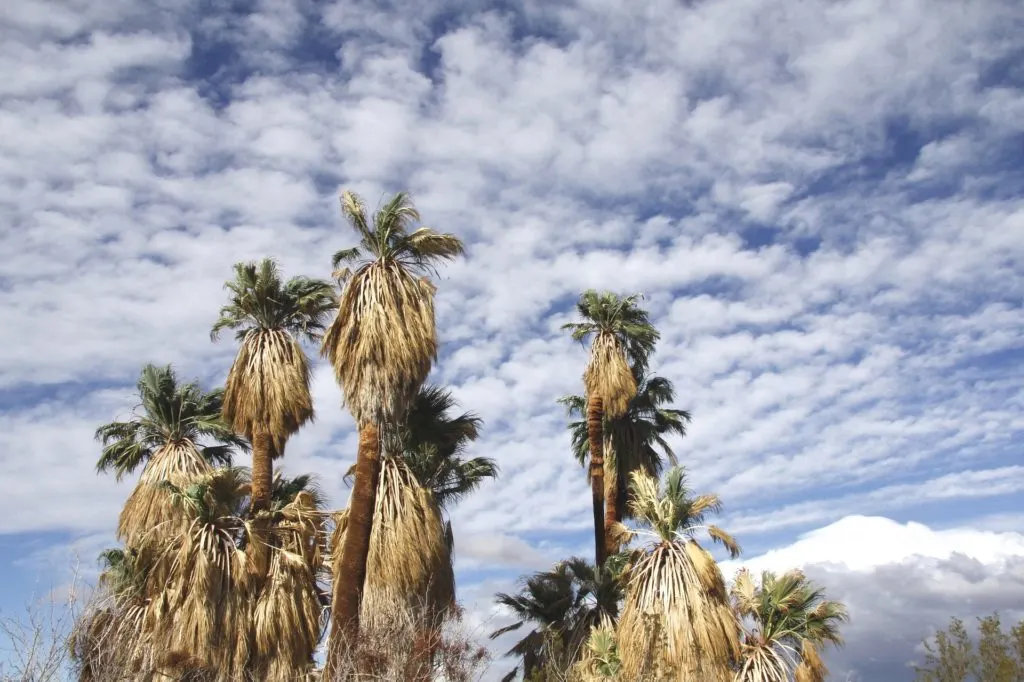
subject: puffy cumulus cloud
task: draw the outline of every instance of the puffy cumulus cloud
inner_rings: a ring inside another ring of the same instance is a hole
[[[843,649],[828,652],[827,661],[836,679],[892,681],[913,679],[912,664],[924,662],[920,642],[948,624],[949,618],[955,616],[968,620],[998,611],[1013,623],[1024,617],[1024,535],[1019,532],[999,532],[968,527],[937,529],[917,522],[899,523],[887,518],[850,515],[824,527],[803,534],[795,542],[746,560],[722,563],[723,572],[728,578],[742,565],[754,571],[768,570],[779,572],[798,567],[827,590],[828,597],[842,601],[849,609],[851,620],[842,630],[846,643]]]
[[[457,534],[473,539],[500,532],[502,541],[466,546],[465,566],[511,563],[525,542],[544,555],[577,544],[589,516],[584,474],[571,459],[557,396],[578,390],[586,352],[559,331],[579,290],[590,286],[642,293],[663,336],[654,369],[675,382],[679,404],[696,415],[686,442],[672,442],[699,490],[719,492],[744,536],[804,530],[852,513],[914,512],[920,500],[940,501],[953,517],[978,503],[991,515],[1009,512],[1021,493],[1012,443],[1024,432],[1021,364],[1024,228],[1018,163],[1020,15],[1013,0],[948,3],[956,21],[920,0],[885,8],[876,0],[853,0],[816,6],[746,0],[694,3],[522,2],[489,12],[465,2],[266,2],[239,9],[227,3],[28,1],[0,6],[0,140],[0,311],[0,424],[6,450],[0,493],[3,532],[58,530],[92,534],[110,529],[127,487],[94,477],[93,427],[127,409],[131,384],[144,361],[169,362],[210,386],[223,380],[235,348],[206,339],[232,262],[273,254],[288,274],[328,275],[330,253],[354,241],[337,212],[337,187],[353,187],[373,203],[385,192],[410,189],[428,224],[463,235],[470,255],[439,273],[438,321],[444,346],[434,376],[487,421],[476,453],[497,458],[504,476],[452,511]],[[329,369],[318,363],[314,387],[319,419],[289,443],[286,471],[317,471],[333,504],[343,505],[355,441]]]

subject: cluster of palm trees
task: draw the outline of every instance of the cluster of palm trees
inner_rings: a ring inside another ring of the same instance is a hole
[[[524,680],[683,680],[753,682],[820,682],[828,674],[818,651],[824,644],[841,644],[839,626],[848,619],[845,609],[797,570],[780,575],[763,571],[759,584],[747,570],[740,571],[729,589],[715,560],[696,540],[701,532],[724,546],[733,559],[741,552],[733,537],[706,519],[722,508],[716,495],[696,495],[687,487],[685,474],[665,437],[671,434],[685,435],[690,413],[668,407],[675,397],[672,383],[648,370],[659,335],[636,297],[587,291],[576,304],[580,320],[564,326],[578,342],[590,341],[590,356],[583,375],[585,394],[561,398],[569,413],[572,448],[578,461],[587,467],[592,494],[595,541],[595,564],[574,556],[550,569],[523,578],[519,593],[497,595],[497,603],[515,615],[515,621],[491,634],[492,639],[532,624],[533,628],[507,652],[521,663],[503,678],[507,682],[521,675]],[[663,456],[674,465],[662,476]]]
[[[223,387],[205,391],[197,382],[181,383],[171,366],[146,365],[138,381],[138,406],[130,417],[98,428],[102,449],[97,469],[119,477],[142,471],[121,512],[116,533],[123,546],[101,554],[103,601],[83,618],[71,642],[81,680],[340,680],[372,678],[379,653],[359,647],[400,621],[410,625],[395,646],[411,663],[388,674],[399,680],[457,679],[458,673],[442,669],[442,625],[458,617],[453,566],[453,531],[445,511],[499,471],[493,460],[465,455],[482,427],[474,413],[460,414],[449,390],[425,383],[438,353],[432,281],[436,266],[464,253],[459,239],[418,225],[420,216],[405,193],[396,194],[370,215],[358,195],[342,192],[341,211],[359,237],[359,245],[334,254],[332,281],[298,277],[284,280],[273,260],[237,264],[211,338],[231,329],[239,346]],[[702,531],[736,555],[740,549],[729,535],[704,519],[720,507],[716,496],[692,494],[666,438],[685,434],[690,414],[672,408],[673,386],[648,368],[659,336],[636,297],[587,291],[576,306],[582,320],[565,326],[575,340],[591,342],[582,395],[565,397],[574,455],[588,467],[594,511],[595,564],[574,557],[525,580],[521,594],[497,596],[519,619],[494,635],[534,625],[512,650],[524,679],[727,679],[763,682],[823,679],[818,645],[840,641],[837,629],[846,612],[798,573],[764,574],[759,585],[743,572],[729,591],[716,562],[695,539]],[[314,418],[306,344],[329,361],[359,433],[349,506],[341,512],[329,511],[312,475],[285,478],[275,467],[291,437]],[[326,657],[319,668],[316,653],[326,634]],[[249,453],[251,467],[234,466],[234,458]],[[663,477],[663,459],[674,465]]]
[[[272,260],[235,264],[234,279],[225,284],[230,297],[210,331],[215,341],[223,330],[233,330],[239,347],[223,389],[204,390],[196,383],[180,383],[172,367],[145,366],[138,381],[138,406],[130,418],[100,427],[96,434],[103,446],[97,469],[121,477],[143,469],[120,515],[117,534],[124,547],[102,553],[104,602],[85,616],[72,641],[81,680],[133,679],[260,680],[343,679],[366,672],[350,654],[364,635],[392,616],[406,618],[419,642],[410,679],[431,678],[440,624],[456,615],[452,529],[444,510],[499,471],[492,459],[465,456],[466,445],[477,438],[481,423],[472,413],[460,414],[448,389],[424,384],[437,354],[433,285],[428,277],[437,263],[458,256],[464,249],[458,238],[416,225],[420,217],[406,194],[397,194],[370,216],[356,194],[342,194],[342,211],[361,239],[358,247],[337,252],[333,260],[337,284],[302,276],[284,280]],[[332,365],[360,434],[352,495],[346,511],[330,513],[311,475],[285,478],[273,466],[285,453],[288,440],[315,416],[310,391],[311,366],[301,342],[316,344]],[[317,671],[315,657],[330,615],[326,666]],[[251,452],[250,468],[232,466],[232,456]]]

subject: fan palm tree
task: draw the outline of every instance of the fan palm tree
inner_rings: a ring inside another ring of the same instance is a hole
[[[659,493],[657,480],[640,471],[631,475],[632,495],[630,514],[641,525],[639,530],[630,530],[620,524],[615,528],[625,543],[637,537],[650,539],[646,545],[627,551],[625,574],[627,585],[625,602],[618,626],[619,653],[625,679],[638,679],[653,672],[659,678],[725,680],[730,674],[730,667],[739,657],[738,626],[730,607],[729,595],[717,563],[693,536],[704,529],[713,540],[724,545],[734,558],[741,550],[732,537],[716,526],[705,524],[706,515],[720,510],[720,499],[713,495],[696,496],[686,487],[683,469],[676,466],[666,474],[663,492]]]
[[[332,632],[328,658],[328,678],[342,641],[358,633],[361,591],[365,580],[381,461],[381,432],[401,425],[437,354],[434,287],[427,276],[438,262],[453,259],[463,253],[463,243],[453,235],[438,233],[426,227],[411,228],[420,218],[408,195],[400,192],[382,205],[370,223],[364,204],[355,194],[345,191],[340,199],[343,213],[360,238],[360,246],[337,252],[332,259],[336,277],[343,287],[337,316],[326,332],[321,352],[332,363],[347,405],[359,429],[359,449],[357,453],[355,481],[349,504],[348,529],[335,583],[332,608]]]
[[[310,366],[298,340],[319,341],[326,319],[337,304],[333,287],[329,282],[302,277],[294,277],[284,282],[273,259],[266,258],[259,262],[235,263],[235,278],[225,283],[231,301],[220,310],[220,316],[211,329],[211,339],[216,340],[224,329],[235,330],[240,347],[227,377],[223,410],[225,421],[252,443],[252,480],[251,507],[254,512],[265,510],[270,503],[274,460],[283,455],[286,440],[314,416],[310,389]]]
[[[140,480],[126,502],[119,517],[117,537],[136,549],[143,547],[154,533],[170,534],[182,517],[159,487],[165,481],[181,486],[211,472],[214,464],[230,464],[233,450],[247,448],[247,444],[228,427],[221,418],[223,390],[204,392],[196,382],[180,384],[171,366],[158,367],[148,363],[141,371],[137,386],[139,405],[128,420],[109,423],[98,428],[95,436],[104,445],[96,467],[100,473],[113,470],[118,480],[144,465]]]
[[[630,402],[625,414],[616,419],[606,419],[603,427],[605,448],[614,454],[613,458],[605,457],[605,540],[609,557],[619,550],[611,530],[614,524],[624,521],[629,499],[629,478],[633,471],[642,471],[656,478],[660,478],[666,458],[673,466],[678,464],[676,456],[666,439],[671,433],[685,438],[687,425],[692,418],[688,411],[666,407],[674,401],[674,388],[670,380],[632,368],[638,388],[637,394]],[[571,418],[579,418],[569,423],[573,453],[581,465],[585,466],[590,453],[587,423],[584,418],[586,413],[586,400],[583,396],[571,395],[559,399]],[[608,459],[614,459],[615,468],[608,466]]]
[[[824,590],[809,581],[800,570],[788,571],[780,576],[768,571],[762,573],[759,586],[748,570],[742,569],[738,573],[731,591],[734,609],[743,626],[742,651],[740,668],[735,677],[735,682],[788,682],[792,675],[796,682],[823,682],[828,672],[819,656],[819,648],[824,645],[842,645],[839,627],[849,619],[843,604],[825,598]]]
[[[607,419],[617,419],[626,413],[630,401],[637,395],[637,381],[631,366],[643,371],[660,335],[649,321],[647,312],[638,306],[639,295],[621,297],[613,293],[588,290],[581,295],[576,309],[583,321],[563,325],[563,329],[570,331],[573,339],[582,343],[592,336],[589,359],[583,376],[586,393],[586,417],[590,450],[590,473],[595,531],[595,548],[597,564],[603,565],[610,544],[604,521],[604,471],[610,468],[605,465],[603,421]]]
[[[553,569],[536,573],[522,580],[520,591],[513,595],[502,593],[496,594],[496,602],[512,612],[516,621],[493,632],[489,638],[494,639],[532,624],[533,628],[505,654],[520,659],[520,664],[503,677],[503,682],[511,682],[521,671],[524,681],[549,672],[565,673],[581,655],[592,630],[596,627],[612,623],[622,597],[621,584],[609,566],[599,571],[583,559],[573,557],[555,565]]]

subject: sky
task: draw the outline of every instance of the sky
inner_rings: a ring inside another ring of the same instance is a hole
[[[231,339],[208,340],[233,263],[272,255],[287,275],[330,276],[330,254],[356,242],[338,207],[338,189],[354,189],[373,207],[385,195],[408,189],[428,225],[464,238],[468,256],[439,270],[437,301],[441,354],[432,376],[486,421],[474,453],[497,459],[503,475],[454,510],[459,588],[468,627],[481,636],[509,621],[491,595],[514,589],[517,576],[592,550],[586,474],[572,458],[558,396],[579,391],[587,351],[559,329],[586,287],[641,294],[662,336],[652,367],[676,384],[677,406],[694,414],[688,436],[672,442],[697,492],[717,492],[726,506],[718,523],[739,537],[744,557],[722,567],[801,568],[850,607],[847,645],[827,658],[836,680],[910,680],[922,639],[955,616],[1024,617],[1024,387],[1024,7],[1014,0],[835,0],[798,3],[770,0],[391,1],[22,0],[0,3],[0,425],[0,608],[12,609],[64,577],[76,554],[89,573],[97,550],[112,545],[116,516],[133,483],[95,474],[95,427],[129,413],[138,370],[147,362],[174,364],[181,377],[222,384],[236,349]],[[316,472],[334,507],[344,506],[356,439],[330,370],[318,360],[313,385],[318,420],[290,441],[283,465],[287,473]],[[501,675],[514,661],[497,658],[488,675]]]

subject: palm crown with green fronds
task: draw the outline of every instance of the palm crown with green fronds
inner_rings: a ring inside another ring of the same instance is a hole
[[[637,305],[642,297],[638,294],[623,296],[610,292],[587,290],[580,297],[577,303],[577,312],[584,321],[564,324],[562,328],[570,332],[573,339],[584,344],[590,336],[613,336],[625,351],[631,365],[642,373],[646,370],[648,359],[653,353],[659,334],[650,321],[647,311]]]
[[[627,590],[618,632],[624,675],[633,680],[649,673],[651,651],[656,652],[656,665],[686,679],[718,679],[726,674],[739,655],[738,627],[730,606],[727,588],[715,559],[695,540],[698,532],[704,531],[715,541],[724,545],[734,559],[741,552],[738,543],[722,529],[707,523],[707,516],[722,507],[716,495],[695,495],[686,485],[684,470],[680,466],[668,470],[661,491],[656,480],[642,471],[631,474],[632,497],[629,511],[640,527],[634,531],[617,523],[617,535],[624,544],[634,538],[646,538],[648,542],[625,553]]]
[[[521,580],[521,589],[517,594],[497,593],[496,602],[510,610],[516,621],[493,632],[489,638],[494,639],[532,624],[534,628],[505,654],[521,659],[521,663],[503,678],[504,682],[512,680],[522,670],[524,680],[544,671],[548,665],[565,671],[579,658],[592,628],[615,617],[622,596],[620,579],[607,568],[598,573],[593,565],[581,558],[571,557],[549,570],[536,573]]]
[[[665,437],[674,434],[684,438],[691,416],[688,411],[667,407],[675,398],[673,383],[666,378],[643,373],[634,367],[633,371],[638,387],[637,394],[630,402],[626,412],[622,417],[606,420],[605,431],[612,438],[620,482],[617,509],[628,512],[628,476],[634,471],[642,471],[656,478],[660,478],[666,458],[673,466],[678,464],[677,458]],[[569,395],[558,399],[573,420],[569,424],[572,451],[578,462],[585,468],[590,455],[586,415],[586,401],[583,396]]]
[[[485,479],[498,477],[498,467],[493,459],[482,457],[464,458],[465,448],[478,437],[482,419],[470,412],[452,416],[448,413],[458,406],[449,389],[429,384],[422,388],[415,399],[406,420],[405,441],[401,455],[421,485],[432,490],[438,504],[443,508],[455,503],[478,488]]]
[[[838,629],[849,619],[843,603],[826,599],[824,590],[811,581],[798,569],[778,575],[769,571],[763,571],[758,585],[748,569],[740,569],[731,591],[734,609],[744,626],[744,659],[737,679],[741,682],[787,681],[791,672],[797,674],[799,679],[824,679],[825,672],[816,651],[819,647],[827,644],[841,646],[843,641]]]
[[[299,276],[283,281],[276,263],[269,257],[257,262],[235,263],[235,278],[224,285],[230,291],[230,303],[221,308],[219,318],[211,329],[211,338],[216,340],[224,329],[236,330],[236,339],[240,341],[253,332],[259,330],[281,330],[314,343],[319,341],[330,313],[337,307],[336,292],[330,282]]]
[[[341,198],[342,211],[360,237],[360,246],[337,251],[332,257],[332,266],[335,270],[334,275],[340,282],[345,282],[353,272],[351,268],[362,269],[374,263],[396,264],[406,271],[426,274],[433,271],[437,261],[452,260],[465,252],[461,241],[452,234],[438,233],[426,226],[410,231],[411,226],[420,221],[420,214],[412,203],[408,193],[402,192],[397,193],[377,210],[370,223],[362,199],[350,192],[344,192]]]
[[[437,357],[437,334],[434,307],[435,288],[428,278],[439,262],[453,259],[464,253],[464,246],[456,236],[423,227],[412,229],[420,217],[407,192],[399,192],[381,206],[370,221],[362,199],[346,190],[341,196],[342,212],[361,239],[359,246],[338,251],[333,257],[334,276],[343,287],[337,316],[325,333],[321,353],[332,364],[346,404],[360,428],[369,423],[384,425],[401,423]]]
[[[196,382],[179,385],[175,372],[170,365],[160,367],[149,364],[143,368],[137,384],[140,405],[129,420],[113,422],[100,427],[96,432],[96,438],[102,442],[103,450],[96,467],[99,473],[114,469],[118,480],[147,461],[160,449],[168,445],[192,443],[208,462],[230,465],[232,450],[248,448],[247,443],[227,426],[221,418],[223,390],[219,388],[205,393]]]

